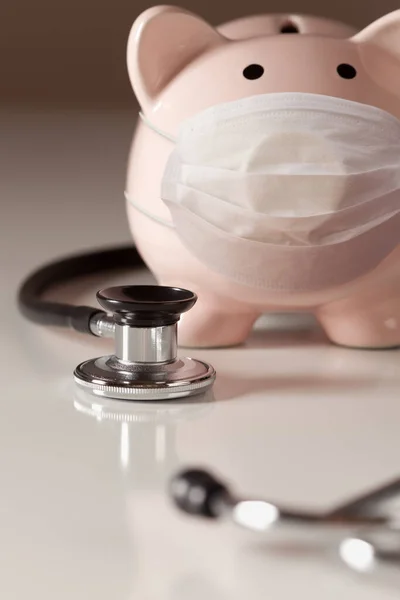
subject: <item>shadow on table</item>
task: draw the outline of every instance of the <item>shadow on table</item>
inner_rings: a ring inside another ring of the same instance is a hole
[[[219,373],[214,388],[215,397],[217,401],[221,401],[228,400],[251,394],[257,394],[264,393],[268,395],[285,392],[289,393],[293,391],[303,393],[308,391],[313,392],[320,390],[322,395],[327,395],[331,392],[335,392],[343,390],[352,390],[369,389],[377,381],[363,377],[350,377],[352,376],[341,377],[337,375],[333,376],[306,375],[268,376],[261,378],[253,378],[236,377]]]

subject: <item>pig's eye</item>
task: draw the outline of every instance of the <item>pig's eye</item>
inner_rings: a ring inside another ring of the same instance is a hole
[[[252,64],[248,66],[243,70],[243,74],[245,78],[251,80],[255,80],[261,77],[264,73],[264,69],[261,65],[257,64]]]
[[[345,79],[352,79],[356,77],[357,73],[356,69],[352,66],[349,64],[343,63],[338,66],[337,69],[339,76]]]

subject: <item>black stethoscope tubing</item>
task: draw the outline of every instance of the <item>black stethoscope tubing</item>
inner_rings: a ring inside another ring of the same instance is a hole
[[[22,315],[30,321],[45,326],[56,326],[69,328],[82,333],[93,334],[89,325],[93,316],[97,314],[107,314],[99,308],[47,301],[43,299],[44,294],[57,285],[68,282],[77,278],[118,269],[129,269],[143,267],[144,263],[134,245],[126,245],[124,246],[95,250],[70,256],[44,265],[27,276],[18,290],[17,299],[19,309]]]

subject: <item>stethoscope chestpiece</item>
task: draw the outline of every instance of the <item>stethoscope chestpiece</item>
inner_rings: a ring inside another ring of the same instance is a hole
[[[101,306],[107,311],[113,313],[115,345],[115,354],[86,361],[80,364],[74,371],[75,382],[82,388],[94,395],[113,399],[134,400],[167,400],[187,397],[205,392],[215,381],[215,370],[205,362],[190,358],[177,358],[177,324],[182,313],[191,309],[197,300],[197,296],[193,292],[179,288],[159,286],[123,286],[105,289],[97,292],[97,298]]]

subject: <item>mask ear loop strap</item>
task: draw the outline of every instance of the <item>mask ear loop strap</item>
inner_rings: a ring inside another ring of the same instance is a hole
[[[150,219],[155,222],[171,229],[175,229],[173,223],[167,221],[149,212],[131,198],[127,191],[125,191],[125,197],[128,202],[139,212]],[[146,126],[157,134],[171,142],[175,144],[176,142],[176,138],[159,128],[155,125],[141,112],[139,112],[139,116],[142,121]]]
[[[157,126],[152,123],[142,112],[139,112],[139,116],[143,123],[150,129],[162,137],[175,144],[176,142],[176,138],[167,132],[166,132]]]
[[[171,229],[176,229],[172,222],[170,222],[149,212],[136,202],[132,200],[129,194],[125,190],[125,197],[128,202],[139,212],[153,221],[163,226],[167,227]]]

